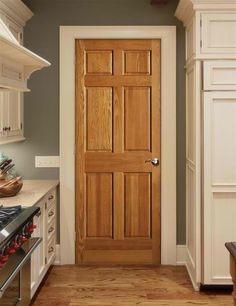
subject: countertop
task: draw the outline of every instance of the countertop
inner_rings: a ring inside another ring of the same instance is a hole
[[[35,205],[38,202],[49,192],[54,188],[59,185],[59,181],[57,180],[24,180],[23,183],[23,187],[22,189],[16,196],[7,198],[0,198],[0,205],[7,206],[20,205],[28,207]]]
[[[226,247],[230,253],[233,257],[235,260],[236,258],[236,242],[229,242],[225,244]]]

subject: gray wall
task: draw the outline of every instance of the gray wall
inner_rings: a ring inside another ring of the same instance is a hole
[[[25,29],[25,45],[33,51],[46,58],[52,63],[51,67],[33,75],[29,82],[32,92],[25,94],[25,135],[27,139],[24,143],[13,144],[0,147],[3,152],[10,155],[16,161],[18,172],[28,179],[35,179],[58,178],[58,169],[34,169],[34,155],[59,155],[59,25],[177,25],[177,166],[178,216],[178,221],[177,239],[179,244],[185,244],[185,113],[184,58],[184,29],[182,25],[173,15],[178,2],[177,0],[171,0],[167,7],[150,6],[150,0],[23,0],[36,15],[28,23]]]

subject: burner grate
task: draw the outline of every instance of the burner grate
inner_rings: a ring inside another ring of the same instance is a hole
[[[0,230],[2,229],[19,215],[22,211],[22,207],[21,205],[17,205],[17,206],[6,207],[0,206]]]

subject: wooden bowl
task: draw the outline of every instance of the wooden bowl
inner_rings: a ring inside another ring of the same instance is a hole
[[[11,181],[1,181],[0,186],[0,198],[7,197],[11,197],[17,195],[17,193],[22,189],[23,183],[23,181],[20,177],[19,179],[14,181],[11,183]]]

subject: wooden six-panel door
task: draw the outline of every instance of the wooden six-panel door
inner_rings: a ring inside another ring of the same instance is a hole
[[[113,263],[144,264],[160,264],[160,166],[152,164],[149,160],[160,157],[160,40],[76,40],[76,47],[76,261],[81,264],[96,263],[109,264]]]

